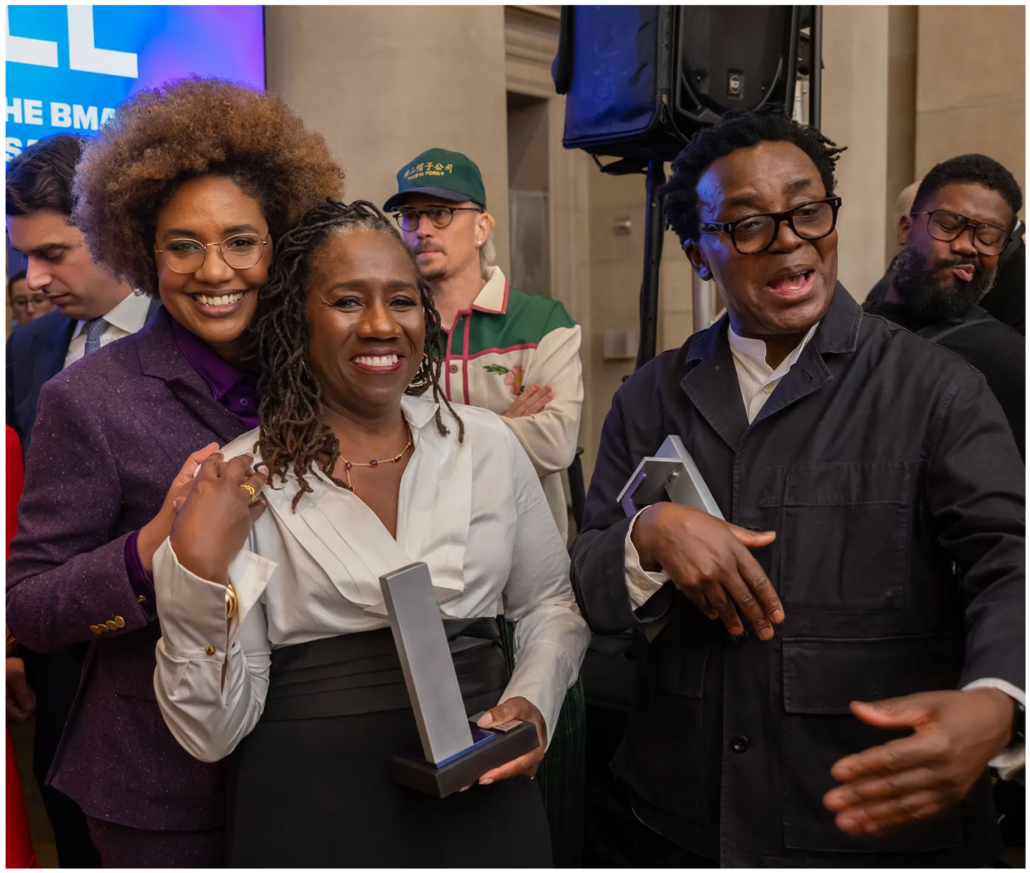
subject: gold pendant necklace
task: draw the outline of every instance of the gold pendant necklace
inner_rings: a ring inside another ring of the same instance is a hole
[[[340,454],[340,458],[344,463],[348,490],[356,494],[356,492],[352,484],[350,471],[352,467],[377,467],[381,464],[394,463],[398,463],[413,443],[413,439],[409,426],[408,431],[408,439],[405,445],[399,453],[392,458],[379,460],[374,459],[369,462],[362,463],[349,461]]]

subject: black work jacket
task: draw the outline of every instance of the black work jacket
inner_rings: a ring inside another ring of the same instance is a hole
[[[616,633],[662,613],[672,616],[652,643],[637,632],[636,677],[628,731],[612,765],[634,792],[636,814],[679,845],[732,866],[990,863],[998,844],[986,773],[961,806],[924,825],[873,838],[855,839],[837,829],[821,798],[835,783],[828,772],[837,759],[904,734],[865,726],[850,714],[848,703],[956,687],[991,676],[1024,688],[1024,468],[1005,417],[981,375],[959,357],[861,309],[838,283],[830,308],[807,346],[749,426],[727,338],[726,318],[643,367],[618,390],[605,423],[581,532],[572,546],[574,588],[587,620],[597,633]],[[654,454],[669,433],[681,436],[727,519],[746,528],[777,531],[774,545],[754,552],[784,604],[786,616],[773,641],[732,641],[719,622],[710,622],[669,583],[634,613],[624,578],[624,543],[630,523],[615,499],[643,456]]]
[[[998,400],[1012,429],[1018,448],[1023,452],[1025,436],[1026,368],[1025,338],[1014,329],[996,319],[978,305],[960,317],[947,322],[928,320],[903,304],[884,303],[880,305],[865,305],[862,309],[872,314],[881,316],[915,333],[930,329],[932,334],[924,336],[959,355],[984,375],[988,385]]]

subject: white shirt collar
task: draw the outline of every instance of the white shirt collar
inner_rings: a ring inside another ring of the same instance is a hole
[[[473,303],[471,308],[496,314],[505,314],[507,306],[509,285],[506,278],[498,266],[491,266],[489,270],[489,278]]]
[[[150,298],[141,292],[136,291],[129,294],[107,313],[102,316],[109,324],[128,334],[136,333],[145,323],[150,304]],[[77,325],[73,334],[73,339],[81,333],[86,322],[80,320]]]
[[[781,380],[798,360],[818,327],[816,322],[809,330],[793,352],[774,369],[766,362],[767,344],[761,340],[742,337],[734,332],[731,326],[728,332],[728,340],[746,414],[749,423],[754,421]]]
[[[781,362],[775,370],[769,366],[766,359],[767,353],[766,343],[760,339],[748,338],[738,335],[730,324],[728,332],[728,339],[731,351],[735,358],[745,357],[750,369],[756,370],[766,378],[774,376],[781,377],[795,364],[817,329],[820,322],[816,322],[807,332],[802,340],[791,354]]]

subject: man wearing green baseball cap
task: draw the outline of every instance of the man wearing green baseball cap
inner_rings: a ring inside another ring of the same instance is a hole
[[[494,265],[493,219],[486,210],[486,194],[478,165],[461,153],[433,148],[415,157],[397,173],[398,192],[384,204],[384,211],[394,211],[402,232],[430,286],[449,343],[440,382],[449,401],[484,407],[499,414],[521,443],[537,472],[562,538],[567,540],[568,512],[560,474],[575,458],[583,396],[580,356],[581,331],[559,302],[511,288],[500,268]],[[582,761],[585,755],[585,699],[581,680],[568,691],[540,774],[557,866],[580,866],[583,795]]]
[[[486,194],[478,165],[462,153],[433,147],[414,158],[397,172],[398,192],[386,201],[383,211],[394,212],[402,232],[432,290],[434,302],[449,335],[447,360],[441,382],[450,401],[488,408],[504,417],[533,462],[562,537],[567,540],[568,514],[560,473],[569,467],[575,456],[583,398],[582,368],[579,356],[581,331],[559,302],[511,288],[499,267],[493,264],[495,255],[492,233],[495,222],[486,210]]]

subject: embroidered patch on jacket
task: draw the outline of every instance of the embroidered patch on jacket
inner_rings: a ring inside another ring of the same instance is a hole
[[[484,369],[494,375],[504,376],[504,384],[510,388],[511,393],[515,396],[519,396],[524,390],[523,380],[524,376],[524,369],[520,366],[516,366],[510,369],[498,364],[489,364],[484,366]]]

